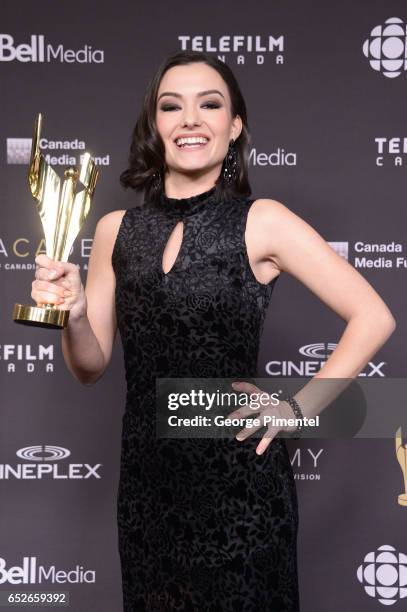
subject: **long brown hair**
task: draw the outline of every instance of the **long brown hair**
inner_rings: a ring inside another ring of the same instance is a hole
[[[164,60],[149,83],[144,95],[142,108],[133,131],[129,159],[129,166],[120,176],[120,182],[126,188],[130,187],[138,191],[144,191],[145,200],[154,200],[157,196],[157,191],[154,187],[154,175],[160,173],[162,180],[166,169],[165,158],[165,147],[156,127],[156,103],[159,86],[166,71],[175,66],[203,62],[216,70],[221,76],[227,85],[231,101],[231,108],[232,118],[239,114],[243,124],[241,133],[235,142],[238,159],[239,170],[237,179],[229,185],[223,178],[223,168],[215,184],[217,194],[221,199],[236,196],[247,196],[251,194],[251,189],[248,177],[248,165],[250,136],[247,119],[246,105],[237,81],[231,69],[223,62],[217,58],[204,52],[190,51],[183,51],[173,54]]]

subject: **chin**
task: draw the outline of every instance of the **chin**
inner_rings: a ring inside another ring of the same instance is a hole
[[[189,166],[179,166],[173,169],[186,174],[192,174],[206,172],[211,170],[211,166],[207,165],[191,165]]]

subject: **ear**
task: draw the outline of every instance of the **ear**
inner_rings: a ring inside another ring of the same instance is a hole
[[[237,116],[233,118],[230,138],[232,138],[236,141],[240,135],[243,127],[243,123],[239,115],[235,115]]]

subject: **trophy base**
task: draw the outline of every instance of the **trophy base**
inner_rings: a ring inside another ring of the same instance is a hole
[[[403,506],[407,506],[407,494],[400,494],[398,497],[398,503]]]
[[[62,329],[66,327],[68,323],[69,314],[69,310],[61,310],[49,305],[43,307],[39,306],[32,306],[20,304],[15,304],[13,311],[13,320],[17,323],[32,326],[42,327],[50,329]]]

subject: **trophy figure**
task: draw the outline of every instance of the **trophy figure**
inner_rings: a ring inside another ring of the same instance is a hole
[[[84,154],[80,170],[70,167],[64,171],[64,180],[61,188],[61,180],[42,155],[39,147],[42,123],[42,115],[38,114],[35,123],[32,145],[28,179],[32,195],[37,202],[37,209],[40,216],[45,237],[46,255],[51,259],[62,262],[67,262],[73,243],[82,227],[89,212],[98,174],[94,161],[88,153]],[[13,311],[13,320],[17,323],[56,329],[60,329],[67,326],[70,311],[58,308],[53,304],[46,304],[38,306],[15,304]],[[84,187],[81,191],[76,190],[78,182]]]
[[[403,475],[404,481],[404,493],[401,493],[398,497],[398,503],[403,506],[407,506],[407,444],[402,444],[402,431],[400,426],[396,432],[395,443],[396,456],[400,464]]]

